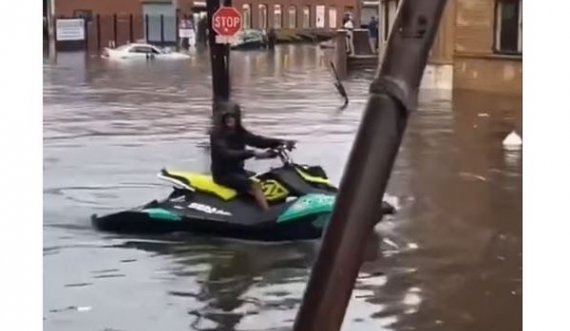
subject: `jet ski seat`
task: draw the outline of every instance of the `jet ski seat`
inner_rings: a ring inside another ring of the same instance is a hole
[[[174,184],[177,186],[193,191],[199,191],[205,193],[214,195],[225,201],[231,200],[237,196],[237,191],[231,188],[215,183],[211,175],[191,172],[179,171],[171,171],[164,169],[162,169],[158,176],[159,178]]]

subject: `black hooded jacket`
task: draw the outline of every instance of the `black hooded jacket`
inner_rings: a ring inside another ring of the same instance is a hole
[[[283,140],[264,137],[254,134],[243,128],[239,114],[233,114],[236,119],[236,128],[234,132],[230,132],[223,127],[224,118],[231,114],[225,113],[210,135],[211,167],[211,171],[214,178],[228,174],[239,172],[244,172],[244,161],[254,156],[254,152],[245,148],[248,146],[259,148],[274,148],[283,143]]]

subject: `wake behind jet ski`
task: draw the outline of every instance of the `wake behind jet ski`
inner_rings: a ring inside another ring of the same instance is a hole
[[[269,211],[262,211],[251,196],[238,194],[235,190],[215,183],[210,175],[169,169],[163,169],[157,177],[174,185],[172,193],[164,200],[154,200],[137,208],[100,217],[93,215],[92,220],[95,227],[104,231],[135,234],[179,232],[183,231],[232,238],[263,241],[287,241],[319,238],[327,224],[334,205],[337,188],[331,183],[323,169],[319,166],[300,165],[292,161],[285,147],[273,150],[283,164],[262,174],[252,175],[251,179],[260,183],[270,207]],[[386,202],[382,202],[382,211],[385,215],[394,213],[394,208]]]

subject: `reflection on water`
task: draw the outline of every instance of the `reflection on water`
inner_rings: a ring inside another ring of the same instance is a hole
[[[210,69],[207,56],[195,53],[191,61],[120,63],[108,63],[78,54],[60,54],[56,65],[44,64],[44,324],[47,330],[290,330],[320,243],[314,242],[265,245],[183,235],[156,238],[122,237],[95,232],[89,225],[89,216],[127,208],[167,194],[170,188],[158,185],[154,174],[163,166],[177,166],[205,172],[209,167],[208,155],[199,145],[206,140],[210,111]],[[504,152],[501,147],[502,138],[513,129],[520,129],[520,97],[505,97],[457,92],[452,103],[446,93],[423,93],[420,110],[412,116],[388,190],[399,197],[401,208],[398,215],[381,223],[372,237],[343,327],[347,330],[521,330],[521,166],[522,152]],[[300,142],[293,158],[304,163],[321,164],[338,183],[365,103],[371,73],[356,74],[345,82],[352,103],[343,113],[335,110],[342,103],[323,64],[321,50],[311,46],[283,46],[272,52],[232,52],[232,75],[233,95],[245,107],[245,123],[261,133],[289,137]],[[276,161],[248,162],[249,169],[262,170]]]

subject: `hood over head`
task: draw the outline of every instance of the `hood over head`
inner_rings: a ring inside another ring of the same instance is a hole
[[[226,117],[233,116],[236,120],[236,125],[238,129],[243,129],[241,118],[242,120],[242,113],[240,105],[238,103],[231,101],[223,101],[221,102],[216,102],[214,105],[214,118],[215,124],[214,122],[216,128],[223,128],[223,124]]]

